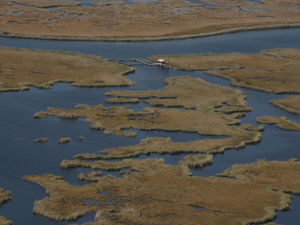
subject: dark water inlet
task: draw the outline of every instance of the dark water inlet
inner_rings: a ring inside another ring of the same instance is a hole
[[[53,41],[45,40],[23,39],[13,39],[0,37],[0,46],[16,47],[21,48],[31,48],[80,52],[84,54],[99,55],[109,58],[117,59],[124,58],[146,58],[152,55],[165,54],[179,54],[217,52],[235,52],[252,53],[257,52],[263,49],[278,48],[300,48],[299,40],[300,28],[295,28],[291,29],[270,30],[262,31],[252,31],[208,37],[182,40],[143,42],[98,42],[76,41]]]
[[[135,86],[122,88],[83,88],[73,87],[66,84],[57,84],[52,89],[44,90],[33,88],[27,92],[18,92],[0,93],[0,101],[1,105],[0,114],[1,121],[0,132],[1,153],[0,162],[0,186],[12,191],[14,195],[14,199],[1,207],[0,214],[13,220],[15,225],[33,224],[31,225],[69,224],[64,221],[56,222],[32,213],[33,202],[44,197],[45,193],[39,186],[22,180],[22,176],[26,174],[36,174],[51,173],[64,176],[67,180],[74,184],[81,184],[77,179],[78,172],[87,170],[76,169],[72,170],[60,170],[59,165],[62,159],[71,159],[74,154],[90,152],[95,152],[99,150],[124,145],[136,144],[143,138],[151,136],[170,136],[175,141],[188,141],[200,137],[196,134],[152,132],[138,131],[137,138],[132,138],[110,135],[105,135],[100,131],[93,131],[88,128],[88,124],[82,120],[76,121],[60,120],[53,117],[46,119],[33,119],[32,115],[38,111],[45,110],[48,106],[64,108],[72,108],[77,104],[99,104],[112,105],[106,103],[104,93],[113,90],[134,90],[157,89],[164,87],[164,78],[175,76],[189,75],[200,77],[211,83],[227,86],[231,86],[227,80],[218,77],[206,75],[201,72],[189,72],[173,70],[163,70],[155,67],[139,66],[135,72],[127,77],[135,82]],[[209,52],[257,52],[266,48],[300,48],[300,29],[284,29],[282,30],[256,31],[185,40],[129,43],[131,42],[124,42],[105,43],[101,42],[88,42],[48,41],[40,40],[0,38],[0,45],[11,47],[16,47],[74,51],[86,54],[100,55],[111,58],[147,57],[151,55],[162,54],[175,54]],[[209,176],[219,173],[237,163],[244,163],[253,162],[258,159],[279,160],[285,160],[295,157],[299,159],[300,133],[284,131],[272,126],[267,126],[263,134],[263,141],[258,145],[248,146],[240,151],[232,150],[214,157],[214,164],[201,170],[192,170],[194,175]],[[257,116],[266,115],[283,116],[300,123],[300,117],[289,113],[272,106],[268,102],[284,95],[275,95],[243,88],[239,88],[248,96],[248,103],[254,110],[242,119],[242,123],[251,123],[256,124],[254,120]],[[296,225],[300,221],[295,212],[300,208],[299,201],[295,198],[292,211],[278,213],[278,223],[285,225]],[[60,145],[56,143],[59,137],[73,137],[73,141],[66,145]],[[49,143],[41,144],[33,143],[34,138],[45,136],[51,139]],[[165,155],[164,158],[172,165],[183,157],[179,155],[172,156]],[[148,105],[141,103],[139,104],[126,104],[137,112]],[[85,136],[86,140],[80,141],[75,139],[79,136]],[[90,217],[83,217],[80,222],[88,221]],[[149,157],[161,157],[154,154]],[[21,141],[16,141],[17,137]]]
[[[300,203],[300,196],[294,196],[292,200],[292,202],[291,206],[292,210],[286,211],[279,211],[277,214],[276,223],[284,225],[298,225],[300,220],[300,215],[299,211]]]

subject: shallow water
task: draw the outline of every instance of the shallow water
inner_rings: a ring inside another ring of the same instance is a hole
[[[207,75],[201,72],[189,72],[174,70],[163,70],[157,67],[137,66],[136,72],[127,76],[135,82],[135,86],[122,88],[83,88],[73,87],[67,84],[57,84],[52,89],[44,90],[33,88],[26,92],[16,92],[0,93],[1,108],[0,113],[1,122],[0,131],[1,154],[0,163],[0,186],[12,191],[14,195],[13,200],[4,205],[0,210],[0,214],[13,220],[15,225],[30,224],[34,225],[67,224],[67,222],[56,222],[32,213],[33,202],[44,197],[45,193],[38,185],[22,180],[22,176],[26,174],[36,174],[51,173],[64,176],[69,183],[76,184],[83,184],[77,178],[78,172],[90,170],[84,169],[63,170],[58,167],[62,159],[70,159],[74,154],[92,152],[123,145],[137,144],[142,138],[157,136],[170,137],[175,141],[190,141],[205,137],[192,133],[137,131],[137,137],[131,138],[104,134],[100,131],[93,131],[88,128],[88,124],[82,120],[62,120],[52,117],[45,119],[33,119],[32,115],[39,111],[45,110],[48,106],[66,108],[72,108],[77,104],[88,104],[92,105],[101,104],[110,105],[105,102],[104,92],[118,89],[131,90],[159,89],[163,87],[165,78],[173,76],[190,75],[202,78],[209,82],[225,86],[231,86],[227,80],[219,77]],[[0,45],[12,47],[17,47],[73,51],[85,54],[99,55],[115,59],[137,57],[146,57],[157,54],[175,54],[209,52],[243,52],[250,53],[269,48],[300,48],[300,29],[284,29],[280,30],[256,31],[185,40],[148,42],[100,42],[56,41],[0,38]],[[273,126],[267,126],[263,134],[263,141],[258,145],[248,146],[241,150],[231,150],[219,155],[215,156],[213,165],[200,170],[192,170],[194,175],[203,176],[210,176],[219,173],[237,163],[246,163],[253,162],[259,159],[278,160],[286,160],[292,158],[300,158],[300,133],[281,130]],[[241,120],[245,123],[251,123],[256,124],[254,120],[257,116],[266,115],[278,116],[283,115],[296,122],[300,122],[300,117],[286,112],[271,105],[269,101],[284,96],[265,93],[244,88],[240,88],[248,97],[248,104],[254,110]],[[282,212],[278,214],[277,222],[284,225],[298,225],[300,220],[296,213],[300,208],[299,196],[293,202],[293,210],[288,212]],[[163,155],[168,164],[176,164],[184,155]],[[49,137],[51,142],[42,144],[34,143],[33,139],[44,136]],[[73,141],[66,145],[57,144],[58,139],[65,136],[73,138]],[[144,103],[137,104],[124,104],[136,111],[148,106]],[[93,215],[81,218],[80,222],[84,222],[92,219]],[[75,140],[79,136],[86,136],[83,141]],[[114,172],[113,175],[120,176],[120,172]],[[149,157],[160,157],[152,153]]]

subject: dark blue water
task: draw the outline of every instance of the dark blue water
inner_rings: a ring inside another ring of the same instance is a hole
[[[276,223],[284,225],[298,225],[300,220],[300,215],[299,211],[300,205],[300,196],[294,196],[292,202],[292,210],[281,212],[280,210],[277,214],[277,216]]]
[[[62,159],[70,159],[74,154],[92,152],[123,145],[137,144],[143,138],[157,136],[171,137],[173,141],[192,141],[203,137],[193,133],[153,132],[137,131],[137,137],[131,138],[104,134],[100,131],[93,131],[88,128],[88,124],[82,120],[61,120],[51,117],[47,119],[33,119],[32,115],[39,111],[45,110],[48,106],[66,108],[72,108],[77,104],[105,104],[105,92],[118,89],[131,90],[159,89],[164,86],[164,79],[171,76],[191,75],[202,78],[209,82],[226,86],[231,86],[227,80],[218,77],[206,75],[201,72],[188,72],[173,70],[163,70],[155,67],[138,66],[136,72],[127,76],[135,82],[135,86],[123,88],[83,88],[73,87],[66,84],[58,84],[48,90],[42,90],[34,88],[26,92],[18,92],[0,93],[1,108],[0,113],[1,122],[0,131],[1,154],[0,163],[0,186],[12,191],[14,195],[13,200],[4,205],[0,210],[0,214],[13,220],[15,225],[30,224],[34,225],[67,224],[67,222],[56,222],[32,213],[33,202],[44,197],[45,193],[39,186],[23,180],[22,176],[26,174],[36,174],[51,173],[64,176],[69,183],[76,184],[82,184],[77,178],[78,173],[89,169],[61,170],[58,165]],[[17,47],[73,51],[85,54],[99,55],[116,59],[120,58],[143,57],[158,54],[174,54],[212,52],[241,52],[250,53],[269,48],[300,48],[300,29],[285,29],[254,32],[248,32],[185,40],[148,42],[99,42],[57,41],[0,38],[0,45],[12,47]],[[214,175],[221,172],[236,163],[254,162],[258,159],[279,160],[286,160],[293,157],[300,158],[300,133],[281,130],[273,126],[267,126],[263,134],[263,141],[258,145],[248,146],[244,149],[238,151],[234,150],[228,151],[224,154],[215,156],[213,165],[200,170],[192,170],[194,175],[207,176]],[[269,102],[285,95],[277,95],[241,88],[248,97],[248,103],[254,110],[242,119],[242,123],[251,123],[256,124],[254,120],[257,116],[266,115],[278,116],[283,115],[294,121],[300,122],[299,116],[291,114],[272,106]],[[300,209],[299,199],[295,198],[292,211],[279,213],[277,221],[284,225],[298,225],[299,219],[294,212]],[[180,155],[163,155],[168,164],[174,164],[184,156]],[[74,138],[68,145],[57,145],[57,139],[64,136]],[[34,143],[33,139],[44,136],[49,137],[51,142],[42,144]],[[141,110],[147,104],[125,104],[136,111]],[[91,220],[92,214],[82,218],[80,222]],[[82,141],[77,140],[78,135],[87,137]],[[116,172],[112,175],[120,176],[120,172]],[[150,157],[160,157],[153,153]]]
[[[59,50],[80,52],[85,54],[100,55],[110,58],[115,58],[148,57],[148,56],[160,54],[178,54],[206,52],[233,52],[235,51],[248,53],[257,52],[263,49],[278,48],[300,48],[299,40],[300,28],[296,29],[286,29],[278,30],[258,31],[244,32],[232,34],[228,34],[211,37],[200,38],[181,40],[146,42],[95,42],[73,41],[56,41],[24,39],[18,39],[0,38],[0,45],[12,47],[31,48]]]

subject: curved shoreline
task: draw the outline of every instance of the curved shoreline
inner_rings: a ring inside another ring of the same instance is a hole
[[[51,36],[36,36],[12,35],[6,35],[0,32],[0,37],[6,38],[42,40],[63,41],[76,41],[99,42],[142,42],[163,41],[178,40],[191,39],[208,37],[235,33],[255,31],[263,31],[268,30],[285,29],[300,28],[300,21],[299,23],[285,24],[277,24],[265,26],[266,25],[243,27],[224,29],[217,31],[213,32],[193,34],[171,35],[166,36],[148,37],[134,37],[130,38],[122,37],[106,37],[108,38],[102,37],[97,38],[95,37],[76,37],[72,36],[68,37]]]
[[[299,88],[297,85],[299,81],[298,75],[295,71],[299,70],[298,60],[300,56],[300,50],[288,48],[279,49],[271,49],[263,50],[258,53],[252,54],[243,54],[235,52],[219,54],[220,53],[170,55],[160,55],[152,56],[148,59],[155,61],[161,58],[167,59],[167,67],[181,70],[192,71],[202,71],[207,74],[221,77],[230,81],[233,86],[242,87],[266,92],[276,94],[285,94],[292,93],[296,94],[300,92]],[[272,68],[276,66],[276,69]]]
[[[73,86],[84,87],[113,87],[130,86],[134,84],[129,80],[125,78],[125,75],[134,71],[134,68],[119,64],[102,57],[93,56],[89,56],[81,54],[59,51],[35,50],[31,51],[27,49],[0,47],[0,58],[3,64],[3,67],[0,73],[1,76],[0,81],[0,92],[13,91],[22,91],[29,90],[32,86],[43,89],[48,89],[57,83],[69,83]],[[50,63],[51,63],[57,66],[54,69]],[[34,68],[34,72],[29,68]]]

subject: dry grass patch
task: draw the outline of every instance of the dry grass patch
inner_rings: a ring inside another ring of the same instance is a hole
[[[39,112],[34,115],[35,118],[44,118],[48,116],[56,116],[62,119],[68,119],[85,118],[92,124],[91,129],[103,129],[105,133],[111,134],[134,135],[134,132],[123,131],[126,129],[132,128],[144,130],[161,130],[170,131],[197,132],[204,135],[237,136],[243,133],[243,129],[233,125],[239,124],[236,113],[249,111],[245,101],[246,96],[239,90],[223,87],[207,83],[201,79],[186,76],[184,77],[170,78],[166,80],[167,86],[161,90],[153,91],[131,91],[111,92],[107,94],[112,96],[142,98],[156,98],[147,100],[149,104],[155,105],[172,106],[176,107],[181,106],[187,110],[182,110],[170,108],[146,108],[140,112],[135,112],[127,108],[118,106],[114,107],[105,107],[101,105],[96,106],[78,105],[73,109],[67,109],[49,108],[44,112]],[[232,109],[228,114],[227,108]]]
[[[166,86],[163,88],[158,90],[136,91],[115,91],[107,92],[106,95],[114,97],[125,98],[133,98],[143,100],[147,103],[155,106],[178,107],[183,107],[186,109],[192,109],[204,112],[225,112],[229,114],[236,112],[249,112],[251,109],[247,107],[245,94],[239,90],[216,85],[208,83],[201,79],[188,76],[183,76],[181,77],[173,77],[165,79]]]
[[[110,98],[106,99],[106,102],[112,104],[131,103],[129,104],[139,103],[140,101],[139,99],[135,98]]]
[[[12,196],[12,193],[3,189],[4,188],[0,188],[0,205],[1,205],[10,200],[11,200]]]
[[[0,225],[12,225],[12,221],[9,220],[4,217],[0,216]]]
[[[286,117],[282,116],[277,117],[267,116],[260,116],[262,117],[257,117],[256,120],[257,122],[266,124],[275,125],[279,128],[286,130],[296,131],[300,131],[300,125],[299,123],[288,120]]]
[[[243,147],[248,144],[254,144],[258,143],[261,139],[261,134],[258,132],[250,132],[248,133],[244,133],[240,136],[233,137],[221,139],[209,139],[199,140],[188,142],[174,142],[169,138],[148,138],[142,139],[140,143],[135,145],[123,146],[118,147],[101,151],[100,150],[101,154],[94,154],[90,153],[82,154],[75,155],[75,159],[111,159],[126,158],[133,157],[141,155],[146,155],[151,153],[164,154],[196,153],[209,154],[218,154],[222,153],[226,150],[231,149],[238,149]]]
[[[128,67],[108,60],[101,57],[81,55],[82,54],[48,51],[4,48],[0,48],[0,91],[18,91],[27,90],[32,86],[40,88],[49,88],[54,84],[58,82],[68,82],[75,86],[90,87],[119,86],[127,86],[132,85],[132,82],[125,78],[123,75],[133,71],[133,68]]]
[[[130,136],[136,135],[134,131],[128,131],[124,130],[131,128],[150,131],[153,130],[174,131],[189,132],[193,132],[206,135],[217,135],[224,136],[239,135],[239,132],[242,132],[240,128],[236,126],[231,126],[239,123],[239,121],[231,116],[220,113],[215,113],[211,111],[204,112],[191,110],[166,109],[156,108],[146,108],[139,112],[135,112],[128,108],[120,106],[112,107],[105,107],[101,105],[94,106],[82,105],[78,105],[73,109],[61,109],[49,107],[45,113],[35,115],[35,117],[44,116],[56,116],[62,119],[68,119],[87,118],[88,123],[91,123],[90,128],[96,130],[105,130],[103,133]]]
[[[200,223],[206,225],[221,224],[225,225],[259,223],[267,222],[274,219],[277,211],[289,208],[290,200],[290,193],[298,194],[300,190],[300,163],[295,161],[281,162],[275,161],[271,162],[261,161],[247,165],[238,165],[220,175],[225,177],[195,177],[187,176],[181,167],[165,165],[162,160],[156,160],[155,166],[150,165],[141,172],[132,172],[122,178],[118,178],[110,176],[100,177],[98,182],[80,186],[73,186],[67,183],[60,177],[49,175],[25,176],[25,179],[36,183],[42,186],[49,196],[34,203],[34,212],[57,220],[65,219],[70,220],[89,213],[96,213],[95,221],[88,224],[120,224],[124,223],[137,224],[172,224],[176,225],[183,224],[195,225]],[[203,208],[200,211],[194,208]],[[105,190],[106,194],[102,194]]]
[[[60,165],[60,167],[65,169],[68,168],[73,168],[80,167],[105,170],[111,171],[114,170],[119,170],[123,169],[130,168],[135,171],[139,171],[141,172],[146,170],[150,168],[150,166],[155,168],[157,164],[157,162],[161,163],[161,160],[153,159],[140,160],[126,159],[122,160],[119,162],[99,161],[101,160],[95,161],[86,161],[78,159],[74,159],[76,160],[63,160]]]
[[[298,95],[296,96],[290,96],[274,100],[271,103],[276,106],[291,113],[299,114],[300,116],[300,96]]]
[[[44,143],[49,142],[50,139],[46,137],[41,137],[43,138],[38,138],[34,140],[35,142],[40,143]]]
[[[281,225],[279,224],[278,224],[270,222],[270,223],[263,224],[266,225]]]
[[[8,201],[12,199],[12,193],[9,191],[7,191],[2,188],[0,188],[0,206]],[[11,225],[12,223],[11,221],[1,216],[0,217],[0,225]]]
[[[222,54],[208,53],[210,54],[197,54],[173,56],[159,56],[151,57],[151,59],[155,60],[159,58],[164,58],[168,60],[168,65],[177,69],[190,70],[202,70],[209,74],[220,76],[229,79],[233,85],[251,88],[268,92],[277,93],[296,93],[300,92],[300,78],[299,74],[300,70],[300,49],[273,49],[271,50],[264,50],[259,53],[255,54],[230,53]]]
[[[194,155],[186,156],[186,157],[182,159],[179,163],[179,167],[180,165],[182,169],[187,175],[191,175],[190,171],[188,170],[191,168],[201,168],[208,165],[212,164],[213,160],[213,155],[207,154],[196,154]]]
[[[97,182],[102,175],[102,173],[101,172],[91,171],[92,172],[83,173],[83,172],[78,175],[78,178],[81,180],[95,182]]]
[[[0,23],[0,35],[10,37],[19,37],[51,39],[94,40],[106,40],[110,41],[121,40],[151,40],[195,37],[249,30],[299,26],[300,24],[298,0],[283,1],[273,0],[262,0],[263,4],[257,4],[253,2],[245,1],[238,1],[222,0],[218,1],[210,0],[206,0],[213,6],[205,6],[188,2],[183,0],[158,0],[154,3],[141,1],[135,4],[128,4],[120,2],[96,2],[93,7],[80,6],[76,1],[59,2],[32,0],[2,0],[0,4],[0,12],[2,15]]]
[[[101,105],[96,106],[78,105],[73,109],[67,109],[49,108],[44,112],[39,112],[34,115],[35,118],[44,118],[50,116],[56,116],[62,119],[66,119],[87,118],[87,121],[91,123],[91,128],[104,130],[105,133],[132,136],[136,135],[134,131],[126,131],[125,129],[133,128],[143,130],[158,130],[169,131],[192,132],[198,133],[202,135],[223,136],[225,138],[219,139],[207,139],[188,142],[174,142],[169,138],[150,138],[142,140],[139,144],[131,146],[126,146],[105,150],[105,154],[87,154],[76,156],[77,159],[99,159],[126,158],[136,156],[143,154],[158,153],[157,154],[190,152],[199,153],[214,154],[223,152],[227,149],[238,148],[243,148],[246,144],[257,143],[261,138],[260,132],[263,127],[255,127],[251,125],[246,125],[238,126],[240,121],[236,117],[251,110],[247,107],[244,94],[238,90],[210,84],[198,78],[186,76],[166,79],[167,84],[165,88],[159,90],[145,91],[115,91],[107,93],[108,95],[120,98],[135,98],[146,102],[154,106],[159,105],[170,107],[183,107],[183,110],[172,108],[146,108],[140,112],[136,112],[124,107],[105,107]]]
[[[63,137],[58,140],[58,144],[65,144],[69,143],[72,139],[68,137]]]

